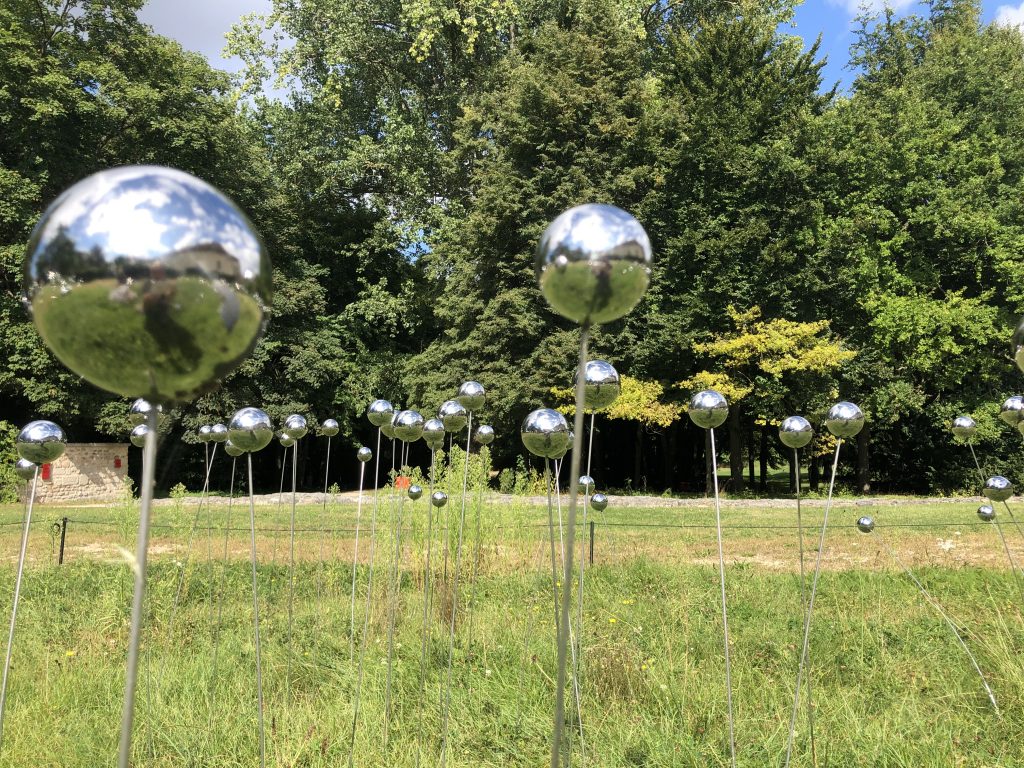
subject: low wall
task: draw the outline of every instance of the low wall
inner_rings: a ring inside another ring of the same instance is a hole
[[[36,493],[36,503],[63,503],[79,501],[108,501],[122,498],[127,471],[127,459],[128,445],[116,443],[69,443],[63,456],[51,465],[48,478],[41,471]],[[26,498],[31,484],[31,480],[20,489],[21,498]]]

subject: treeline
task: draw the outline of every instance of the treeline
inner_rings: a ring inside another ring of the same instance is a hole
[[[736,491],[755,470],[784,462],[774,431],[781,417],[799,412],[816,421],[837,397],[861,404],[871,424],[844,462],[847,484],[876,490],[946,491],[975,485],[970,455],[952,442],[948,423],[963,411],[979,421],[977,448],[989,469],[1024,478],[1021,438],[996,418],[1001,400],[1024,387],[1009,357],[1008,337],[1024,308],[1024,39],[1019,31],[984,24],[973,0],[932,0],[919,16],[863,15],[850,56],[857,77],[848,95],[822,82],[820,52],[784,32],[795,2],[580,0],[342,0],[332,3],[277,0],[268,18],[247,18],[231,33],[230,46],[248,65],[237,83],[136,20],[140,0],[6,0],[0,10],[0,417],[11,423],[51,416],[79,440],[127,434],[127,403],[104,395],[65,371],[42,346],[19,298],[24,244],[41,211],[63,188],[95,170],[124,163],[161,163],[185,169],[224,189],[258,224],[276,264],[273,320],[252,358],[216,393],[178,410],[167,426],[175,439],[246,404],[262,404],[275,418],[294,412],[340,420],[343,451],[371,439],[364,406],[376,396],[431,413],[466,377],[482,381],[491,395],[483,415],[496,429],[495,462],[508,467],[522,454],[517,425],[530,409],[554,402],[571,380],[578,334],[544,305],[533,276],[533,248],[547,222],[571,204],[611,202],[635,213],[651,234],[656,260],[651,290],[631,316],[599,329],[591,345],[646,393],[603,424],[598,464],[602,485],[703,490],[705,439],[678,407],[698,385],[718,385],[736,405],[723,441]],[[200,452],[177,450],[163,483],[195,479]],[[310,486],[322,481],[322,447],[310,442],[304,469]],[[818,478],[832,445],[823,437],[808,451]],[[267,81],[289,94],[278,101],[263,95]],[[351,468],[339,461],[338,481],[352,485]]]

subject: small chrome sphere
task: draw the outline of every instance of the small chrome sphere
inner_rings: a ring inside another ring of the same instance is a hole
[[[417,500],[421,497],[423,493],[423,489],[420,485],[416,484],[411,484],[408,489],[408,497],[413,501]]]
[[[248,452],[254,452],[264,449],[275,436],[270,417],[260,409],[252,407],[246,407],[237,411],[232,418],[228,426],[228,438],[235,447]]]
[[[952,425],[952,431],[955,437],[966,440],[970,440],[974,435],[976,431],[976,423],[974,419],[967,415],[961,415],[954,419]]]
[[[566,452],[570,444],[570,432],[567,421],[561,413],[552,409],[542,408],[533,411],[525,418],[521,426],[521,439],[528,451],[542,458],[561,458]]]
[[[858,406],[850,402],[842,401],[832,406],[826,417],[826,428],[837,438],[850,438],[856,436],[863,428],[865,421],[864,414]]]
[[[585,409],[589,411],[601,410],[610,406],[619,396],[621,392],[621,385],[619,376],[615,368],[605,360],[592,360],[587,362],[585,368],[584,397]],[[573,379],[574,389],[578,384],[578,369]]]
[[[443,403],[439,409],[438,417],[442,422],[446,431],[451,432],[458,432],[466,426],[468,417],[467,410],[461,403],[456,400],[448,400]]]
[[[1011,396],[1005,400],[1000,409],[999,418],[1009,426],[1016,426],[1024,416],[1024,398],[1021,396]]]
[[[1002,476],[996,475],[987,479],[983,488],[983,495],[990,500],[998,502],[1006,502],[1013,494],[1013,485],[1008,479]]]
[[[140,424],[133,428],[130,434],[130,441],[132,445],[139,448],[143,448],[145,444],[147,436],[150,430],[147,424]]]
[[[440,508],[446,505],[448,501],[448,497],[446,493],[442,491],[435,491],[431,496],[431,503],[435,508]]]
[[[211,441],[212,437],[212,425],[207,424],[201,426],[198,430],[198,434],[200,441],[205,443]]]
[[[442,448],[446,432],[443,422],[437,418],[433,418],[425,421],[421,436],[432,452]]]
[[[279,442],[282,447],[287,449],[292,447],[296,444],[297,440],[291,436],[286,433],[282,431],[277,435]]]
[[[236,458],[243,455],[245,451],[233,444],[230,439],[224,440],[224,451],[230,456]]]
[[[329,417],[322,422],[320,430],[321,434],[328,437],[336,436],[340,430],[340,426],[337,420]]]
[[[51,421],[37,420],[31,422],[24,427],[16,438],[16,449],[19,456],[24,459],[39,465],[52,462],[62,456],[65,450],[67,440],[63,429]]]
[[[595,481],[590,475],[582,475],[579,479],[578,484],[585,494],[591,494],[595,487]]]
[[[217,443],[224,443],[228,438],[228,429],[226,425],[218,423],[211,426],[210,441]]]
[[[1011,351],[1014,359],[1019,369],[1024,372],[1024,317],[1014,331],[1011,342]]]
[[[23,480],[31,480],[35,475],[37,469],[37,465],[25,459],[18,459],[15,464],[15,473],[17,477]]]
[[[860,532],[865,533],[870,533],[873,531],[875,524],[873,518],[869,516],[862,516],[857,521],[857,527]]]
[[[371,424],[379,428],[388,423],[389,423],[394,414],[394,407],[388,400],[378,399],[372,402],[369,407],[367,413],[367,417]]]
[[[995,509],[990,505],[987,504],[979,506],[977,510],[977,514],[980,519],[985,522],[990,522],[994,520],[996,516]]]
[[[586,204],[569,209],[553,220],[541,237],[536,254],[536,272],[542,293],[549,304],[559,314],[579,324],[598,324],[613,321],[627,314],[637,304],[648,288],[653,257],[649,239],[643,227],[632,215],[614,206],[602,204]]]
[[[783,420],[779,428],[779,439],[787,447],[795,449],[803,448],[810,442],[814,435],[813,429],[809,421],[801,416],[790,416]]]
[[[308,426],[306,418],[297,414],[291,414],[285,420],[282,432],[289,437],[295,440],[299,440],[307,434],[308,430]]]
[[[479,382],[473,381],[466,381],[461,384],[456,399],[467,411],[476,411],[483,407],[485,400],[485,389]]]
[[[484,446],[490,445],[494,441],[495,435],[493,427],[487,424],[478,425],[474,435],[474,441],[478,444]]]
[[[598,492],[593,494],[590,498],[590,504],[593,509],[599,512],[604,511],[608,505],[608,497],[603,493]]]
[[[150,414],[154,407],[150,402],[142,398],[138,398],[131,405],[129,414],[129,418],[132,426],[147,423]],[[156,405],[158,416],[162,413],[162,406]]]
[[[394,422],[396,437],[406,443],[414,442],[422,436],[425,423],[425,419],[419,412],[412,410],[403,410],[396,415]]]
[[[357,451],[357,457],[358,461],[365,463],[370,461],[373,457],[373,453],[371,449],[365,446],[361,446]]]
[[[688,414],[691,420],[699,427],[709,429],[717,427],[724,423],[729,414],[729,406],[725,397],[720,393],[714,390],[706,390],[697,393],[692,397],[689,406]]]

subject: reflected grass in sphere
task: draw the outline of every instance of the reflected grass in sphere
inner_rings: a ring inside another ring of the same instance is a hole
[[[826,417],[826,427],[832,435],[838,438],[853,438],[862,431],[865,421],[865,417],[861,409],[856,405],[847,401],[841,401],[831,407]]]
[[[446,432],[443,422],[437,418],[433,418],[426,421],[423,428],[422,435],[423,440],[427,444],[431,451],[442,449]]]
[[[456,399],[465,408],[469,411],[476,411],[483,407],[485,400],[485,389],[479,382],[473,381],[466,381],[460,387]]]
[[[557,459],[564,456],[571,444],[570,431],[567,421],[561,413],[552,409],[542,408],[533,411],[524,419],[520,430],[522,442],[529,452],[541,458]]]
[[[779,428],[779,439],[787,447],[795,449],[803,448],[810,442],[814,435],[813,429],[809,421],[801,416],[790,416],[783,420]]]
[[[955,437],[965,440],[972,439],[976,431],[976,423],[974,419],[967,415],[962,415],[954,418],[951,429]]]
[[[39,465],[53,462],[64,454],[67,440],[63,429],[53,422],[45,420],[37,420],[29,423],[22,429],[17,437],[15,446],[18,454],[21,458]]]
[[[130,434],[130,441],[132,445],[138,448],[143,448],[145,444],[146,438],[150,431],[148,425],[140,424],[133,428]]]
[[[591,360],[585,365],[584,392],[584,406],[586,411],[597,411],[608,407],[614,403],[621,393],[621,387],[620,378],[615,368],[605,360]],[[573,379],[574,390],[578,383],[578,369]]]
[[[337,420],[329,417],[322,422],[320,430],[321,434],[328,437],[336,436],[340,430],[340,426]]]
[[[14,470],[17,477],[23,480],[32,480],[37,470],[37,465],[32,462],[22,458],[21,458],[16,461]]]
[[[247,407],[241,409],[234,414],[228,426],[229,441],[236,447],[247,452],[255,452],[263,449],[270,443],[274,436],[274,432],[270,418],[263,410],[253,407]]]
[[[729,406],[725,397],[720,393],[714,390],[706,390],[697,393],[692,397],[689,406],[688,414],[693,423],[704,429],[713,429],[724,423],[729,413]]]

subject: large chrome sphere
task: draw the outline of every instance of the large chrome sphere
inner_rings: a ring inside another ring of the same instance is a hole
[[[130,441],[132,445],[139,448],[143,448],[145,444],[147,436],[150,431],[149,426],[145,424],[140,424],[133,428],[130,434]]]
[[[976,431],[976,423],[974,419],[967,415],[962,415],[955,418],[952,424],[952,431],[955,437],[966,440],[970,440],[974,435]]]
[[[392,440],[396,439],[396,433],[395,429],[397,417],[399,412],[394,412],[389,420],[380,425],[380,430],[383,435],[389,439]]]
[[[630,214],[614,206],[602,204],[586,204],[565,211],[550,224],[541,237],[536,254],[536,271],[542,293],[553,309],[564,317],[581,324],[599,324],[619,319],[633,309],[648,288],[653,253],[648,236],[641,224]]]
[[[422,497],[423,489],[420,485],[416,484],[411,484],[408,489],[408,496],[411,500],[415,501]]]
[[[434,492],[431,497],[431,503],[435,508],[440,508],[446,505],[448,501],[448,497],[445,492],[440,490]]]
[[[230,456],[236,458],[243,455],[246,452],[232,443],[230,439],[227,439],[224,444],[224,451]]]
[[[31,422],[24,427],[16,438],[16,449],[19,456],[24,459],[39,465],[53,462],[64,454],[66,443],[66,436],[62,428],[50,421],[41,420]]]
[[[222,443],[228,439],[228,430],[226,425],[218,423],[211,426],[210,440],[213,442]]]
[[[289,437],[295,440],[299,440],[307,434],[308,430],[308,424],[306,418],[297,414],[291,414],[285,420],[282,432]]]
[[[858,530],[863,533],[870,533],[873,531],[875,524],[873,518],[869,516],[862,516],[857,521]]]
[[[130,408],[129,417],[132,426],[146,423],[150,414],[154,407],[150,402],[142,398],[138,398],[132,404]],[[155,406],[159,417],[163,409],[161,405]]]
[[[787,447],[795,449],[803,448],[810,442],[814,435],[813,429],[809,421],[801,416],[790,416],[782,421],[779,428],[779,439]]]
[[[358,449],[357,453],[357,457],[358,461],[365,463],[370,461],[373,456],[372,450],[365,446],[363,446]]]
[[[495,433],[492,426],[486,424],[482,424],[477,427],[474,436],[474,441],[480,445],[485,446],[489,445],[495,440]]]
[[[586,410],[594,411],[609,407],[617,399],[621,392],[620,378],[615,368],[609,363],[603,360],[590,360],[585,367],[584,400]],[[574,389],[578,382],[578,369],[574,377]]]
[[[863,428],[865,421],[864,414],[858,406],[850,402],[842,401],[832,406],[826,417],[826,428],[837,438],[850,438],[856,436]]]
[[[999,418],[1005,422],[1008,426],[1016,426],[1021,420],[1024,415],[1024,399],[1020,396],[1012,396],[1005,400],[1000,409]]]
[[[201,426],[198,430],[198,435],[201,442],[206,443],[211,441],[212,437],[212,425],[206,424]]]
[[[1024,319],[1023,317],[1014,332],[1011,343],[1011,351],[1018,368],[1024,372]]]
[[[396,415],[394,423],[397,438],[405,442],[413,442],[417,440],[422,436],[425,423],[425,419],[419,412],[412,410],[403,410]]]
[[[593,494],[590,498],[590,504],[593,509],[599,512],[603,512],[608,506],[608,497],[603,493],[598,492]]]
[[[1003,502],[1008,500],[1013,494],[1013,487],[1011,482],[1007,478],[997,475],[987,479],[983,488],[983,495],[990,500],[998,502]]]
[[[567,421],[561,413],[552,409],[543,408],[532,411],[524,420],[521,427],[521,438],[524,445],[531,453],[540,457],[553,459],[563,457],[570,445],[570,431]]]
[[[595,487],[595,481],[590,475],[581,475],[578,482],[580,489],[586,494],[591,494]]]
[[[466,407],[456,400],[449,400],[442,403],[439,409],[438,416],[442,422],[446,431],[451,432],[458,432],[466,426],[468,417]]]
[[[725,397],[720,393],[714,390],[706,390],[697,393],[692,397],[689,406],[688,414],[691,420],[699,427],[709,429],[717,427],[724,423],[728,416],[729,406]]]
[[[277,434],[278,439],[280,444],[283,448],[291,448],[296,444],[297,440],[283,431]]]
[[[18,459],[15,464],[15,473],[17,477],[23,480],[29,480],[33,479],[37,470],[37,465],[25,459]]]
[[[461,384],[456,399],[463,407],[469,411],[476,411],[483,407],[485,400],[485,391],[483,386],[479,382],[473,381],[466,381]]]
[[[322,422],[320,430],[321,434],[328,437],[336,436],[340,430],[340,426],[337,420],[329,417]]]
[[[154,402],[185,401],[212,389],[245,359],[262,333],[272,294],[271,264],[263,246],[247,217],[215,188],[184,172],[155,166],[126,166],[99,172],[66,189],[44,212],[29,241],[24,275],[26,295],[40,336],[63,364],[98,387],[125,396],[142,396]]]
[[[263,449],[270,443],[274,436],[274,432],[270,418],[264,411],[253,407],[246,407],[237,411],[232,418],[228,426],[229,441],[237,448],[249,452],[255,452]]]
[[[443,422],[437,418],[433,418],[425,421],[421,436],[432,452],[443,447],[444,440],[446,432]]]
[[[990,505],[986,504],[978,507],[977,514],[980,519],[985,522],[990,522],[994,520],[996,516],[995,509]]]
[[[367,413],[367,417],[371,424],[379,428],[388,423],[389,423],[394,414],[394,408],[388,400],[378,399],[372,402],[369,407]]]

